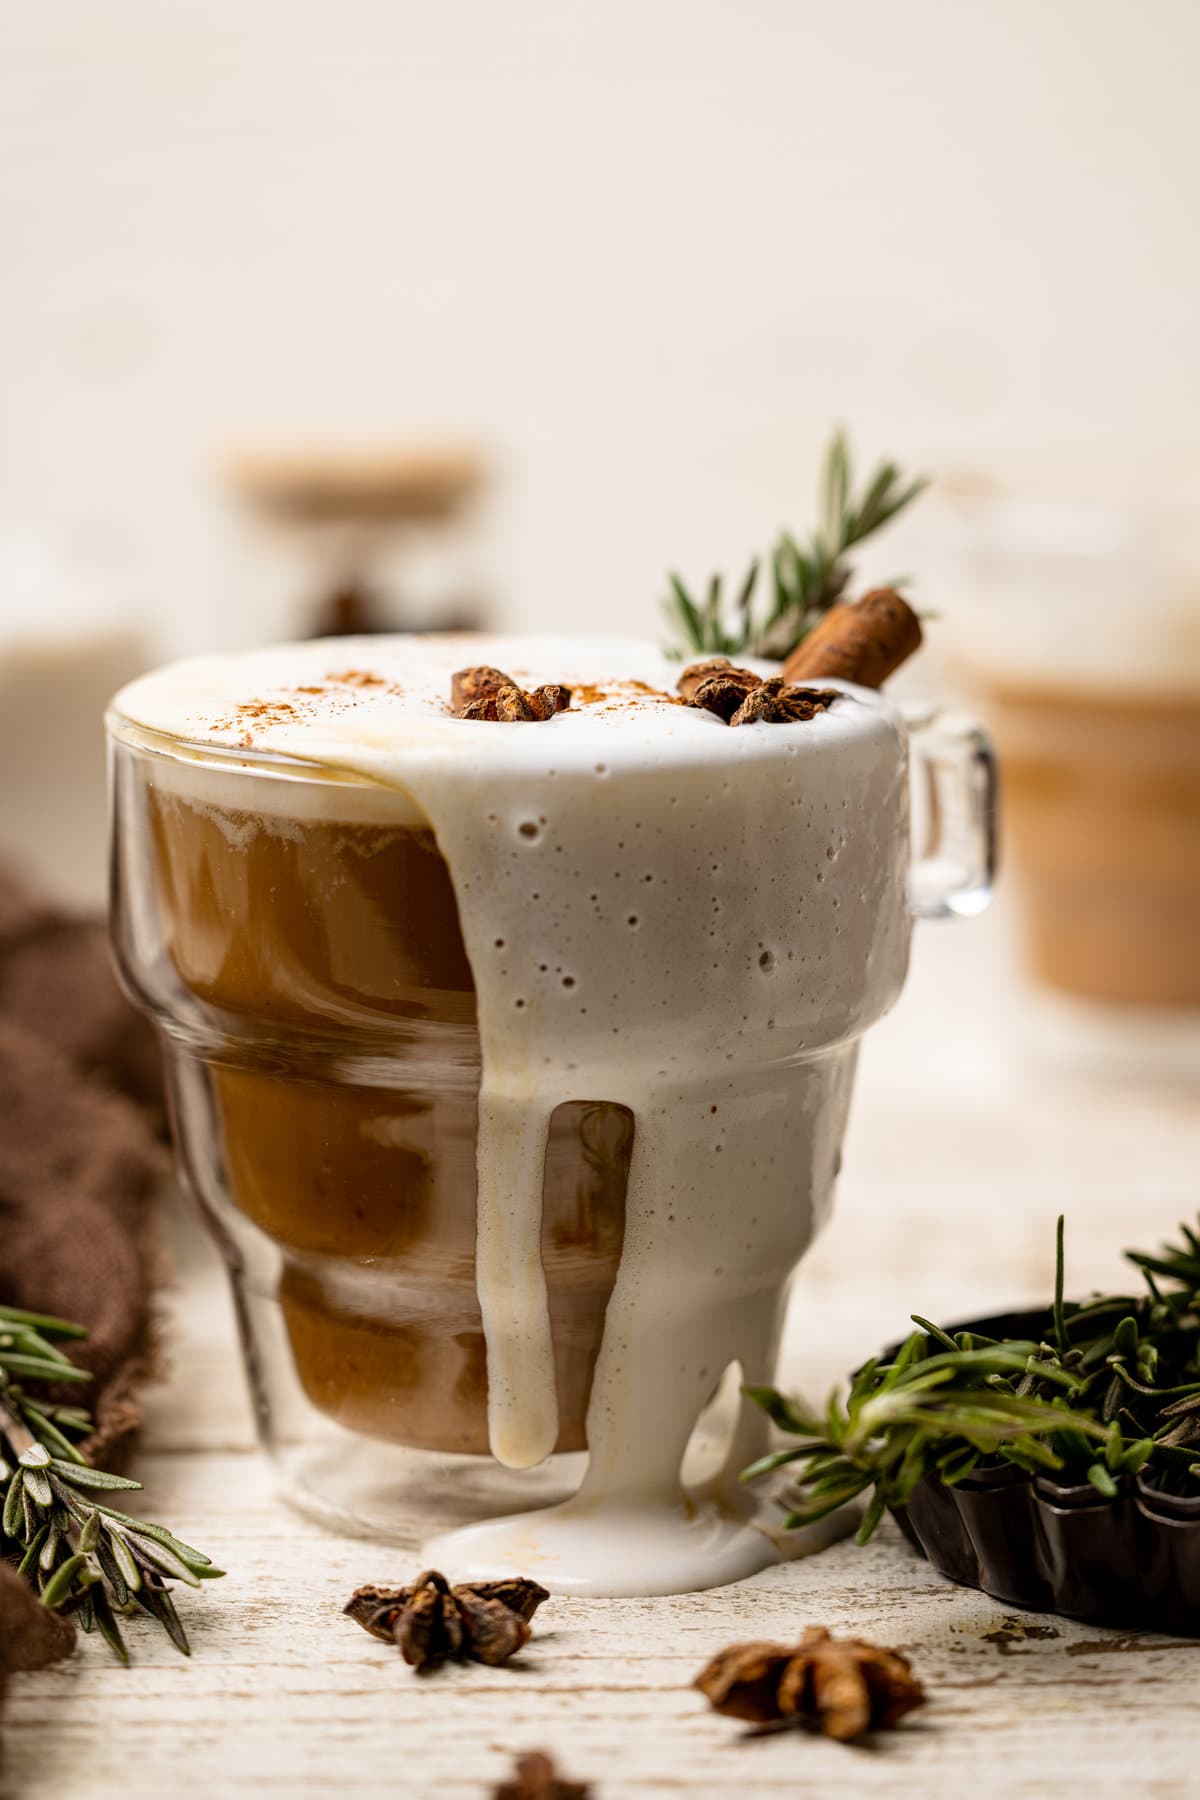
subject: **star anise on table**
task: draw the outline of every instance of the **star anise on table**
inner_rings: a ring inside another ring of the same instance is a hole
[[[499,1783],[493,1791],[492,1800],[590,1800],[591,1789],[588,1784],[566,1780],[560,1776],[552,1759],[545,1752],[532,1752],[518,1756],[515,1763],[514,1778]]]
[[[571,688],[559,683],[546,684],[532,690],[524,690],[510,676],[492,666],[478,665],[455,672],[451,678],[451,708],[457,718],[502,722],[533,722],[547,720],[570,706]]]
[[[676,684],[686,704],[715,713],[733,727],[756,723],[785,723],[810,719],[842,697],[838,690],[791,685],[778,676],[763,678],[752,671],[732,664],[728,659],[716,657],[688,666]]]
[[[501,1664],[523,1647],[531,1635],[530,1620],[549,1592],[537,1582],[519,1577],[451,1586],[440,1572],[428,1570],[407,1586],[391,1590],[371,1585],[357,1589],[343,1611],[376,1638],[398,1646],[405,1661],[416,1670],[451,1660],[471,1660],[490,1665]]]
[[[694,1684],[718,1712],[756,1724],[807,1722],[838,1741],[851,1741],[869,1730],[891,1728],[927,1698],[905,1655],[858,1639],[835,1639],[824,1627],[809,1627],[794,1648],[771,1643],[734,1644],[719,1652],[695,1679]]]

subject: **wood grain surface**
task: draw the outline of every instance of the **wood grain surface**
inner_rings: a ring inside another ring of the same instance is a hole
[[[1183,1797],[1200,1791],[1195,1752],[1200,1643],[1112,1632],[1010,1609],[939,1579],[887,1525],[865,1551],[847,1542],[734,1587],[682,1598],[616,1602],[551,1600],[538,1616],[535,1638],[516,1663],[497,1669],[466,1666],[421,1679],[339,1613],[356,1584],[404,1579],[415,1571],[408,1549],[332,1535],[280,1504],[253,1441],[221,1269],[196,1228],[177,1206],[169,1221],[179,1280],[169,1299],[170,1379],[153,1393],[137,1472],[146,1485],[146,1510],[219,1559],[229,1578],[180,1599],[195,1653],[185,1662],[149,1627],[132,1626],[135,1666],[124,1671],[92,1640],[66,1665],[12,1681],[0,1791],[22,1800],[106,1800],[106,1796],[375,1794],[484,1797],[518,1750],[545,1746],[601,1800],[658,1795],[892,1794],[1045,1796],[1053,1790]],[[1200,1135],[1193,1098],[1121,1088],[1098,1093],[1025,1066],[992,1065],[982,1035],[956,1058],[898,1018],[867,1051],[835,1220],[798,1277],[785,1356],[788,1374],[817,1392],[903,1324],[909,1309],[956,1318],[1046,1296],[1051,1276],[1053,1215],[1068,1209],[1072,1292],[1116,1278],[1122,1244],[1151,1244],[1196,1210]],[[688,1684],[715,1648],[738,1638],[788,1637],[814,1622],[904,1648],[929,1690],[929,1706],[872,1746],[848,1749],[795,1731],[756,1737],[710,1711]],[[924,976],[923,1017],[965,1025],[975,1001]]]

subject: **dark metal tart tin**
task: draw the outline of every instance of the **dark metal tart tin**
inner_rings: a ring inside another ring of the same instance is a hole
[[[1112,1500],[1103,1499],[1090,1484],[1065,1487],[1007,1466],[979,1473],[950,1489],[930,1476],[923,1479],[906,1507],[892,1510],[905,1537],[941,1574],[962,1585],[977,1587],[1009,1606],[1059,1614],[1092,1623],[1150,1629],[1177,1635],[1200,1636],[1200,1498],[1162,1494],[1137,1476]],[[954,1328],[992,1337],[1041,1338],[1050,1326],[1049,1313],[1042,1311],[974,1321]]]

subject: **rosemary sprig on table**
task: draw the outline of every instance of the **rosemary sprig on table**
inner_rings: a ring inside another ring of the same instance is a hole
[[[806,1441],[763,1457],[742,1474],[750,1480],[789,1464],[805,1465],[792,1491],[788,1527],[810,1523],[869,1493],[857,1541],[866,1543],[888,1507],[903,1507],[926,1476],[952,1487],[976,1470],[1009,1464],[1031,1473],[1050,1474],[1065,1485],[1087,1480],[1105,1497],[1116,1497],[1122,1478],[1139,1473],[1165,1491],[1195,1492],[1200,1470],[1200,1235],[1183,1225],[1183,1244],[1154,1253],[1125,1252],[1143,1277],[1144,1293],[1095,1297],[1081,1304],[1065,1302],[1063,1221],[1058,1221],[1055,1295],[1043,1338],[996,1340],[966,1332],[951,1335],[915,1314],[916,1330],[890,1361],[871,1360],[853,1378],[845,1403],[832,1394],[824,1417],[814,1416],[769,1386],[745,1389],[782,1431]]]
[[[141,1611],[156,1619],[182,1653],[189,1654],[189,1643],[174,1606],[168,1578],[193,1586],[224,1574],[202,1553],[187,1546],[162,1527],[136,1520],[109,1504],[113,1492],[140,1490],[141,1483],[93,1468],[77,1445],[93,1428],[86,1410],[39,1396],[40,1388],[89,1382],[91,1375],[75,1366],[58,1346],[58,1341],[85,1338],[84,1328],[61,1319],[0,1305],[0,1556],[13,1559],[47,1606],[63,1615],[74,1615],[85,1632],[98,1631],[122,1663],[130,1659],[116,1615]]]
[[[702,598],[693,596],[679,576],[671,572],[665,610],[684,651],[713,655],[751,654],[783,661],[827,611],[842,597],[854,571],[847,553],[898,515],[928,484],[924,477],[905,480],[894,462],[881,463],[858,496],[854,495],[850,452],[844,433],[837,431],[826,450],[820,480],[820,523],[804,542],[784,531],[763,558],[755,557],[733,596],[732,607],[727,607],[722,575],[713,575]],[[763,608],[756,601],[758,578],[765,561],[771,588]]]

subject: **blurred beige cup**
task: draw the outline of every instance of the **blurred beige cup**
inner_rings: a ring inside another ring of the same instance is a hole
[[[1114,507],[977,497],[959,499],[944,509],[948,634],[960,673],[987,713],[1001,755],[1008,860],[1017,890],[1020,935],[1031,976],[1089,1054],[1117,1041],[1188,1073],[1200,1070],[1200,507]]]

